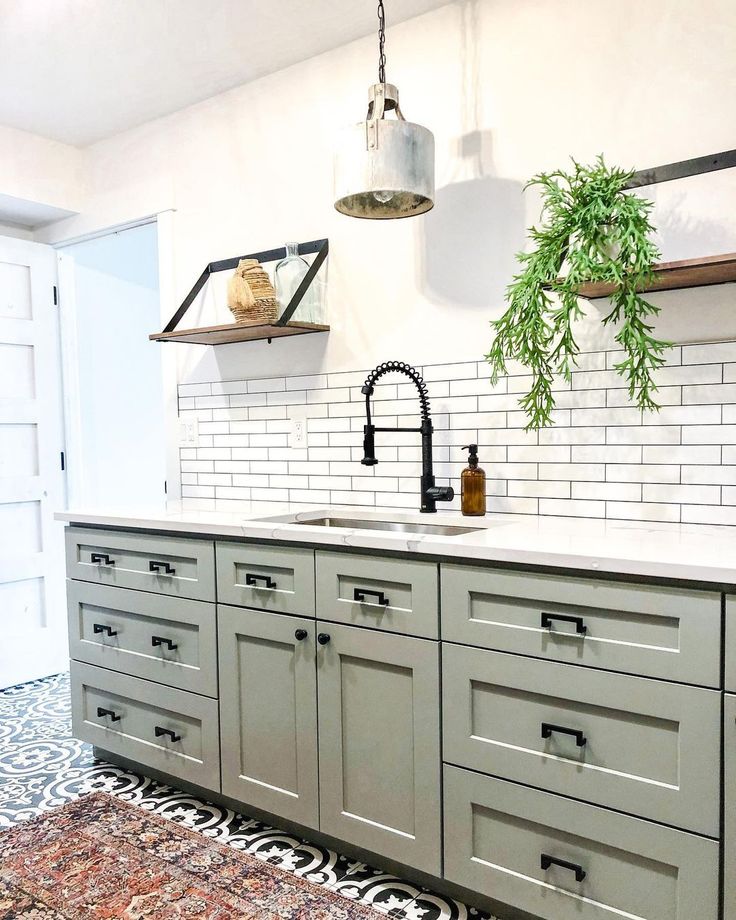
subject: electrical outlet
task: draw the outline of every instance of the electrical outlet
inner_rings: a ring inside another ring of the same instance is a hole
[[[179,445],[182,447],[196,447],[198,444],[199,433],[198,432],[198,419],[194,419],[180,420],[179,427]]]
[[[289,433],[289,446],[293,448],[302,449],[307,447],[307,418],[291,418],[291,429]]]

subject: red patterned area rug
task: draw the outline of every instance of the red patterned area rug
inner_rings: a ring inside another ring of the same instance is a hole
[[[0,919],[5,920],[81,920],[87,918],[138,920],[182,920],[189,917],[216,920],[375,920],[377,914],[372,910],[172,822],[102,793],[94,793],[0,834]]]

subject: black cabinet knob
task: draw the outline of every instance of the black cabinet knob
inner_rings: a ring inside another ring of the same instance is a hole
[[[299,642],[307,638],[308,634],[307,630],[302,628],[298,628],[295,632],[295,637]]]
[[[330,634],[324,633],[319,633],[317,637],[318,643],[322,645],[326,645],[330,642],[331,638]]]

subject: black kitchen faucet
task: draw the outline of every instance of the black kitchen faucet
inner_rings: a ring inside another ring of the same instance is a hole
[[[454,491],[452,487],[436,486],[433,471],[432,442],[433,428],[431,421],[429,400],[426,385],[416,369],[404,362],[390,361],[379,365],[369,374],[361,390],[366,398],[366,423],[364,427],[364,456],[360,463],[367,466],[375,466],[378,462],[375,456],[375,441],[374,436],[376,432],[416,432],[421,434],[422,456],[421,497],[421,513],[436,513],[436,501],[453,501]],[[394,372],[404,374],[413,382],[417,389],[420,403],[421,423],[419,428],[398,427],[394,428],[378,427],[372,424],[370,401],[376,383],[383,375]]]

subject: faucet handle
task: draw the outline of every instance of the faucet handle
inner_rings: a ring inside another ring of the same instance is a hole
[[[453,487],[449,486],[432,486],[426,490],[426,494],[431,498],[432,498],[436,501],[453,501],[455,494]]]

